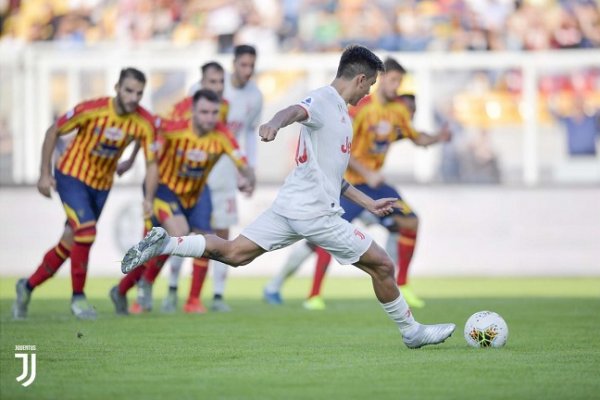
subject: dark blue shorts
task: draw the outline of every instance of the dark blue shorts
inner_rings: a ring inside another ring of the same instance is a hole
[[[393,223],[393,219],[389,216],[397,215],[414,217],[416,215],[407,203],[403,200],[395,188],[386,184],[374,189],[365,184],[360,184],[355,186],[359,190],[375,200],[380,198],[391,197],[398,198],[397,205],[392,214],[379,218],[381,225],[389,228]],[[341,217],[350,222],[351,222],[362,213],[365,209],[357,204],[342,196],[340,202],[341,207],[346,211]]]
[[[183,215],[186,219],[192,231],[196,231],[211,232],[211,226],[212,202],[211,199],[210,190],[208,186],[205,187],[200,196],[197,203],[193,207],[187,208],[183,207],[177,195],[170,190],[166,185],[160,184],[157,189],[154,206],[154,224],[161,223],[175,215]]]
[[[56,187],[66,213],[68,222],[74,229],[83,224],[98,220],[104,207],[106,201],[110,190],[100,190],[94,189],[78,179],[55,170]]]

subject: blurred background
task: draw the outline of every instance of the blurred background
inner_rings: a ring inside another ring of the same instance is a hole
[[[416,128],[433,133],[445,122],[452,127],[453,141],[423,150],[403,141],[392,147],[383,171],[422,218],[421,237],[412,271],[418,275],[600,275],[600,159],[596,153],[600,131],[600,3],[594,0],[551,1],[467,0],[418,1],[414,0],[33,0],[0,0],[0,207],[2,211],[0,237],[3,275],[15,275],[20,268],[30,271],[39,257],[58,237],[63,216],[58,200],[45,201],[36,192],[41,146],[45,130],[58,115],[85,98],[112,95],[119,70],[127,65],[142,69],[150,79],[142,103],[156,113],[166,113],[200,77],[199,66],[214,59],[231,71],[233,45],[244,43],[255,45],[258,51],[256,80],[265,98],[262,121],[266,121],[276,110],[299,100],[308,90],[329,83],[335,73],[341,50],[351,42],[372,47],[381,57],[394,56],[409,72],[399,91],[417,95]],[[103,216],[91,260],[92,274],[113,274],[122,249],[138,239],[141,229],[139,185],[145,172],[140,159],[133,172],[118,181]],[[259,191],[250,199],[241,199],[242,227],[269,204],[291,167],[298,126],[292,126],[273,144],[260,145],[258,166]],[[269,274],[277,268],[283,255],[266,255],[259,267],[238,270],[242,274]],[[376,239],[385,240],[385,233],[374,231]]]

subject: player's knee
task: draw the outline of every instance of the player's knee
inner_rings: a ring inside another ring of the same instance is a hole
[[[378,266],[375,270],[377,275],[380,280],[384,280],[390,278],[394,279],[394,271],[395,267],[393,262],[388,256],[382,258]]]
[[[412,215],[414,216],[404,217],[398,217],[396,222],[396,226],[400,229],[406,229],[416,231],[418,230],[419,223],[419,219],[417,215]]]
[[[82,244],[91,244],[95,241],[96,233],[96,227],[95,223],[93,224],[88,224],[78,227],[74,229],[74,242]]]

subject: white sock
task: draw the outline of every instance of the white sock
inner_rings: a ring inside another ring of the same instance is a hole
[[[180,272],[184,259],[184,258],[177,256],[173,256],[169,258],[170,269],[169,282],[169,287],[178,287],[178,281]]]
[[[283,267],[282,267],[277,275],[269,282],[265,288],[268,293],[275,293],[280,291],[286,279],[292,275],[313,252],[313,250],[305,240],[292,247],[292,251]]]
[[[170,237],[162,251],[161,254],[177,255],[183,257],[195,257],[199,258],[203,255],[206,245],[206,241],[203,235],[196,235],[176,237]]]
[[[212,271],[213,273],[213,291],[214,295],[218,295],[223,296],[225,290],[225,286],[226,282],[228,269],[231,268],[227,265],[219,261],[213,261]]]
[[[410,309],[403,297],[401,293],[394,301],[387,303],[381,303],[383,308],[391,319],[396,323],[403,336],[409,335],[418,328],[419,325],[414,318]]]

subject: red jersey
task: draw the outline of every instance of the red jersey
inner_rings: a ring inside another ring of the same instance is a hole
[[[188,208],[194,205],[206,183],[209,174],[221,155],[225,154],[231,158],[237,167],[247,166],[247,161],[241,153],[237,142],[231,133],[227,131],[223,124],[217,124],[214,130],[201,136],[197,135],[193,130],[192,121],[188,120],[170,121],[166,120],[161,123],[159,135],[164,139],[159,158],[159,170],[160,182],[170,188],[180,199],[183,206]]]
[[[57,161],[56,168],[64,174],[77,178],[94,189],[107,190],[112,186],[114,174],[120,157],[124,149],[134,140],[138,140],[143,148],[147,162],[155,160],[155,117],[139,105],[135,112],[123,115],[118,115],[115,109],[114,98],[106,97],[80,103],[58,119],[56,123],[59,135],[64,135],[76,130],[77,134]]]
[[[374,93],[363,98],[358,104],[349,111],[353,119],[353,129],[354,133],[352,142],[351,155],[366,167],[374,171],[380,170],[384,163],[390,144],[404,138],[418,138],[418,132],[413,128],[409,112],[404,104],[399,101],[395,101],[382,104]],[[345,180],[354,185],[367,183],[362,176],[350,168],[346,171]]]

